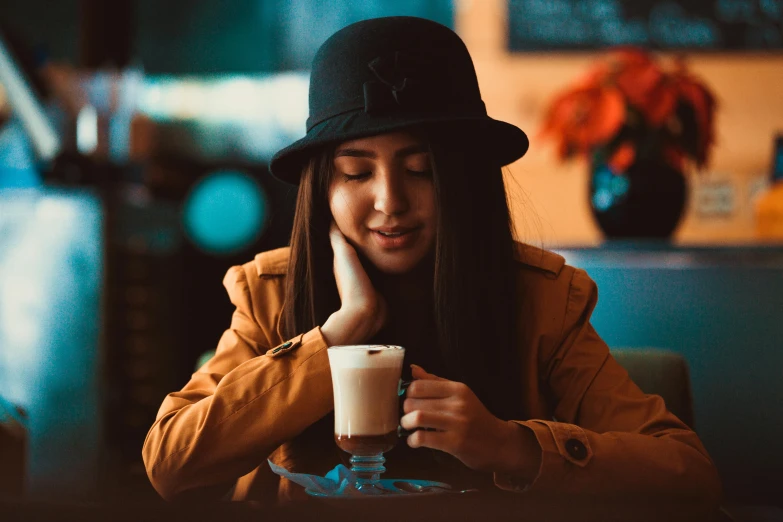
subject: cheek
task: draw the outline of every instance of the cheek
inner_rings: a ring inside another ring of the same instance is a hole
[[[426,190],[421,192],[417,202],[421,213],[427,217],[429,221],[434,221],[436,219],[437,207],[436,198],[434,188],[429,188]]]
[[[332,215],[339,228],[345,233],[351,226],[353,219],[353,214],[352,207],[349,195],[340,189],[336,189],[331,194],[329,200],[329,204]]]

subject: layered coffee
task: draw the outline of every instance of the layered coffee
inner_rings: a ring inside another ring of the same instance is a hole
[[[397,428],[399,424],[399,408],[398,387],[404,354],[404,348],[394,346],[359,345],[334,347],[328,350],[333,385],[335,418],[335,441],[341,449],[355,456],[371,456],[381,454],[393,448],[397,441]]]

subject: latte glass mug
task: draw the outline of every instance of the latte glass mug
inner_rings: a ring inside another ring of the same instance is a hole
[[[380,490],[380,475],[385,471],[383,454],[393,448],[398,441],[399,412],[400,380],[405,349],[399,346],[385,345],[348,345],[331,347],[327,350],[330,364],[333,387],[335,423],[334,436],[337,446],[351,455],[351,470],[356,478],[355,489],[361,492],[374,493]]]

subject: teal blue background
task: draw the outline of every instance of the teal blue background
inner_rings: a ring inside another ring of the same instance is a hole
[[[289,70],[307,70],[318,46],[335,31],[355,21],[382,16],[409,15],[432,19],[451,27],[453,23],[453,0],[189,0],[136,0],[135,5],[132,60],[150,74],[208,75],[222,73],[250,73]],[[34,49],[44,51],[53,59],[79,64],[79,2],[75,0],[0,1],[0,20],[10,25]]]
[[[598,285],[599,301],[592,318],[592,324],[610,347],[653,347],[669,349],[682,354],[689,363],[693,387],[696,429],[717,465],[729,496],[769,503],[779,502],[779,494],[783,489],[783,454],[778,449],[783,431],[783,323],[783,247],[755,248],[678,248],[661,245],[649,248],[627,244],[596,249],[562,251],[571,264],[584,268]]]

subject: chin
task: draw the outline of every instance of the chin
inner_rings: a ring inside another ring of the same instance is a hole
[[[422,260],[424,256],[416,255],[380,255],[368,257],[377,270],[383,273],[393,275],[399,275],[407,273],[417,267]]]

